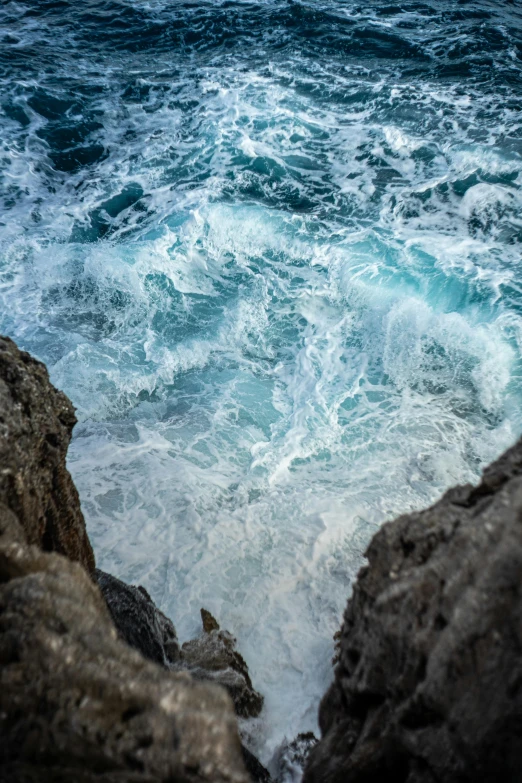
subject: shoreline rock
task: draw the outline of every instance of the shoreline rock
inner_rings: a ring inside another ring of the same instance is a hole
[[[55,554],[45,553],[25,544],[11,519],[8,531],[3,524],[0,544],[0,764],[2,780],[11,783],[69,781],[116,783],[123,781],[175,781],[249,783],[241,758],[241,749],[232,703],[223,689],[195,681],[186,673],[172,673],[147,660],[120,640],[99,590],[81,566]]]
[[[201,609],[203,632],[200,636],[179,646],[176,631],[172,621],[161,612],[143,586],[130,585],[96,568],[94,574],[120,637],[130,646],[139,651],[147,659],[176,671],[187,670],[196,680],[210,681],[223,686],[231,696],[237,715],[243,718],[257,717],[261,711],[264,699],[253,687],[246,662],[236,649],[236,639],[227,631],[221,629],[216,619],[205,609]]]
[[[93,577],[94,561],[76,491],[64,463],[75,419],[71,403],[51,386],[44,366],[16,348],[13,342],[0,338],[0,639],[0,770],[4,783],[153,783],[248,783],[233,703],[225,689],[211,683],[197,681],[187,672],[171,671],[147,659],[120,638],[106,602]],[[127,613],[126,633],[130,636],[133,612],[151,624],[162,639],[164,654],[176,658],[177,643],[171,622],[158,611],[146,593],[98,572],[98,580],[118,590],[120,617]],[[158,657],[152,642],[149,657]]]
[[[373,539],[367,551],[368,565],[361,570],[344,615],[335,680],[321,703],[319,715],[322,739],[311,752],[303,783],[371,783],[390,779],[409,783],[522,782],[522,535],[522,440],[486,469],[480,485],[451,488],[437,504],[427,510],[402,516],[384,525]]]
[[[0,336],[0,767],[5,783],[242,783],[253,780],[269,783],[270,774],[240,741],[236,716],[256,716],[264,701],[254,687],[234,639],[208,611],[201,609],[203,633],[180,648],[173,623],[157,608],[144,588],[134,587],[96,569],[78,497],[64,460],[76,419],[71,402],[51,385],[44,366]],[[486,469],[480,485],[453,488],[430,509],[403,516],[381,527],[367,550],[368,565],[360,570],[335,649],[335,679],[320,706],[321,741],[305,734],[282,746],[274,765],[278,780],[297,780],[307,758],[303,783],[381,783],[384,779],[409,783],[522,783],[522,440]]]
[[[78,493],[64,462],[76,419],[73,406],[66,396],[51,385],[45,365],[19,349],[9,338],[0,337],[0,502],[15,515],[24,531],[29,544],[34,544],[44,551],[56,552],[82,564],[91,574],[95,566],[94,555],[86,531]]]
[[[212,682],[225,688],[232,699],[236,714],[242,718],[258,717],[263,705],[263,697],[253,688],[246,662],[235,648],[236,640],[229,632],[221,630],[217,621],[209,611],[201,609],[203,632],[199,637],[186,643],[180,649],[174,625],[157,607],[144,587],[130,585],[96,568],[95,576],[120,638],[146,658],[173,671],[187,671],[195,680]],[[241,748],[244,765],[255,783],[270,783],[271,779],[269,772],[243,742]]]
[[[223,685],[229,693],[234,703],[236,713],[242,718],[257,717],[261,711],[264,699],[253,687],[246,662],[236,648],[236,640],[228,631],[222,630],[214,617],[206,609],[201,609],[203,632],[199,637],[183,644],[181,650],[181,665],[189,670],[196,679],[207,680]]]
[[[140,651],[145,658],[166,667],[170,667],[180,660],[180,649],[175,628],[171,620],[159,610],[144,587],[130,585],[103,571],[95,569],[95,576],[112,618],[121,638],[130,646]]]

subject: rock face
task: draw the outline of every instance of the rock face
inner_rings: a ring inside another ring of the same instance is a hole
[[[5,783],[248,783],[232,702],[225,689],[195,680],[186,672],[173,672],[150,662],[120,639],[100,590],[89,572],[94,564],[75,491],[63,460],[74,419],[71,404],[50,385],[44,368],[5,339],[0,341],[0,454],[2,473],[0,479],[0,779]],[[157,623],[165,654],[174,655],[177,645],[167,619]],[[150,600],[142,591],[124,593],[123,606],[137,606],[138,592],[148,612]]]
[[[39,781],[117,782],[124,781],[224,781],[245,783],[248,779],[242,768],[241,751],[232,705],[225,690],[195,681],[186,673],[173,674],[150,662],[119,640],[102,596],[82,567],[58,555],[44,553],[24,542],[23,532],[14,518],[2,518],[0,545],[0,762],[3,782]]]
[[[309,756],[312,750],[317,744],[317,739],[312,732],[307,732],[298,734],[295,739],[290,742],[286,741],[278,748],[270,766],[275,772],[275,777],[276,783],[301,783],[303,772]]]
[[[320,706],[320,724],[323,738],[311,754],[304,783],[381,783],[386,780],[414,783],[520,782],[522,773],[522,441],[487,469],[479,487],[464,486],[450,491],[431,509],[398,518],[378,531],[366,553],[370,565],[362,569],[345,613],[335,680]]]
[[[59,552],[80,563],[89,571],[94,570],[94,555],[86,532],[77,492],[65,464],[66,454],[76,420],[73,407],[67,397],[50,384],[45,366],[17,348],[11,340],[0,336],[0,502],[14,513],[22,527],[29,543],[38,545],[42,550]]]
[[[253,688],[245,662],[235,648],[235,639],[202,609],[203,635],[179,647],[174,627],[142,588],[129,586],[96,569],[76,491],[64,462],[75,419],[70,401],[51,386],[44,366],[0,337],[0,779],[10,783],[249,783],[245,763],[255,779],[269,783],[270,775],[240,743],[235,715],[258,716],[264,699]],[[319,708],[322,739],[314,748],[314,736],[302,736],[282,749],[277,776],[286,783],[299,778],[301,762],[308,754],[304,783],[477,783],[522,783],[522,441],[486,470],[481,485],[455,488],[431,509],[402,517],[384,526],[372,541],[345,614],[336,655],[335,680]]]
[[[138,650],[148,659],[167,667],[176,663],[180,658],[180,650],[174,625],[157,607],[143,586],[131,586],[96,568],[95,576],[106,602],[113,621],[121,637],[128,644]]]
[[[263,706],[263,698],[253,687],[246,662],[235,648],[236,640],[229,632],[221,629],[216,619],[206,609],[201,609],[203,632],[201,636],[184,644],[180,651],[174,624],[158,609],[143,586],[131,586],[97,568],[94,573],[120,637],[146,658],[176,671],[189,670],[195,679],[211,681],[226,688],[231,696],[237,714],[245,718],[258,716]]]
[[[228,691],[234,703],[236,713],[242,717],[256,717],[261,711],[263,704],[263,698],[253,687],[245,661],[235,648],[236,640],[229,632],[220,630],[219,624],[207,610],[202,609],[201,613],[204,631],[200,637],[185,643],[181,649],[181,665],[188,669],[196,679],[209,680],[224,686]]]
[[[246,768],[251,778],[253,783],[274,783],[269,772],[259,761],[253,753],[251,753],[243,744],[242,749],[243,760]]]

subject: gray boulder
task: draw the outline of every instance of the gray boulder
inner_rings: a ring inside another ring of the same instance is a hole
[[[360,572],[344,616],[335,680],[319,707],[322,740],[311,753],[304,780],[308,783],[379,783],[386,780],[408,783],[477,783],[522,782],[522,441],[486,470],[481,485],[452,488],[433,508],[403,516],[383,527],[373,539],[366,554],[369,562]]]

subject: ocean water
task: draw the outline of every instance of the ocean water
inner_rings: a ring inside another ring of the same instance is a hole
[[[317,705],[331,678],[332,640],[368,541],[385,519],[430,503],[455,482],[476,481],[481,469],[522,433],[522,4],[444,0],[396,2],[308,1],[28,0],[2,3],[0,13],[0,329],[47,363],[52,379],[76,404],[79,420],[68,456],[100,567],[130,582],[142,583],[175,623],[182,642],[199,631],[199,607],[209,608],[234,635],[267,702],[261,717],[245,726],[251,745],[266,763],[282,739],[316,727]]]

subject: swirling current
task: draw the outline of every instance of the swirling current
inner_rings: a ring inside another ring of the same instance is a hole
[[[267,706],[248,732],[265,762],[283,737],[316,727],[317,704],[331,677],[332,640],[368,540],[384,519],[433,502],[451,484],[476,480],[482,467],[522,433],[522,8],[520,3],[450,0],[357,3],[350,0],[199,0],[21,0],[0,6],[0,329],[47,363],[53,382],[70,396],[80,416],[69,458],[100,567],[145,587],[175,623],[182,640],[197,632],[200,605],[210,609],[235,635]]]

